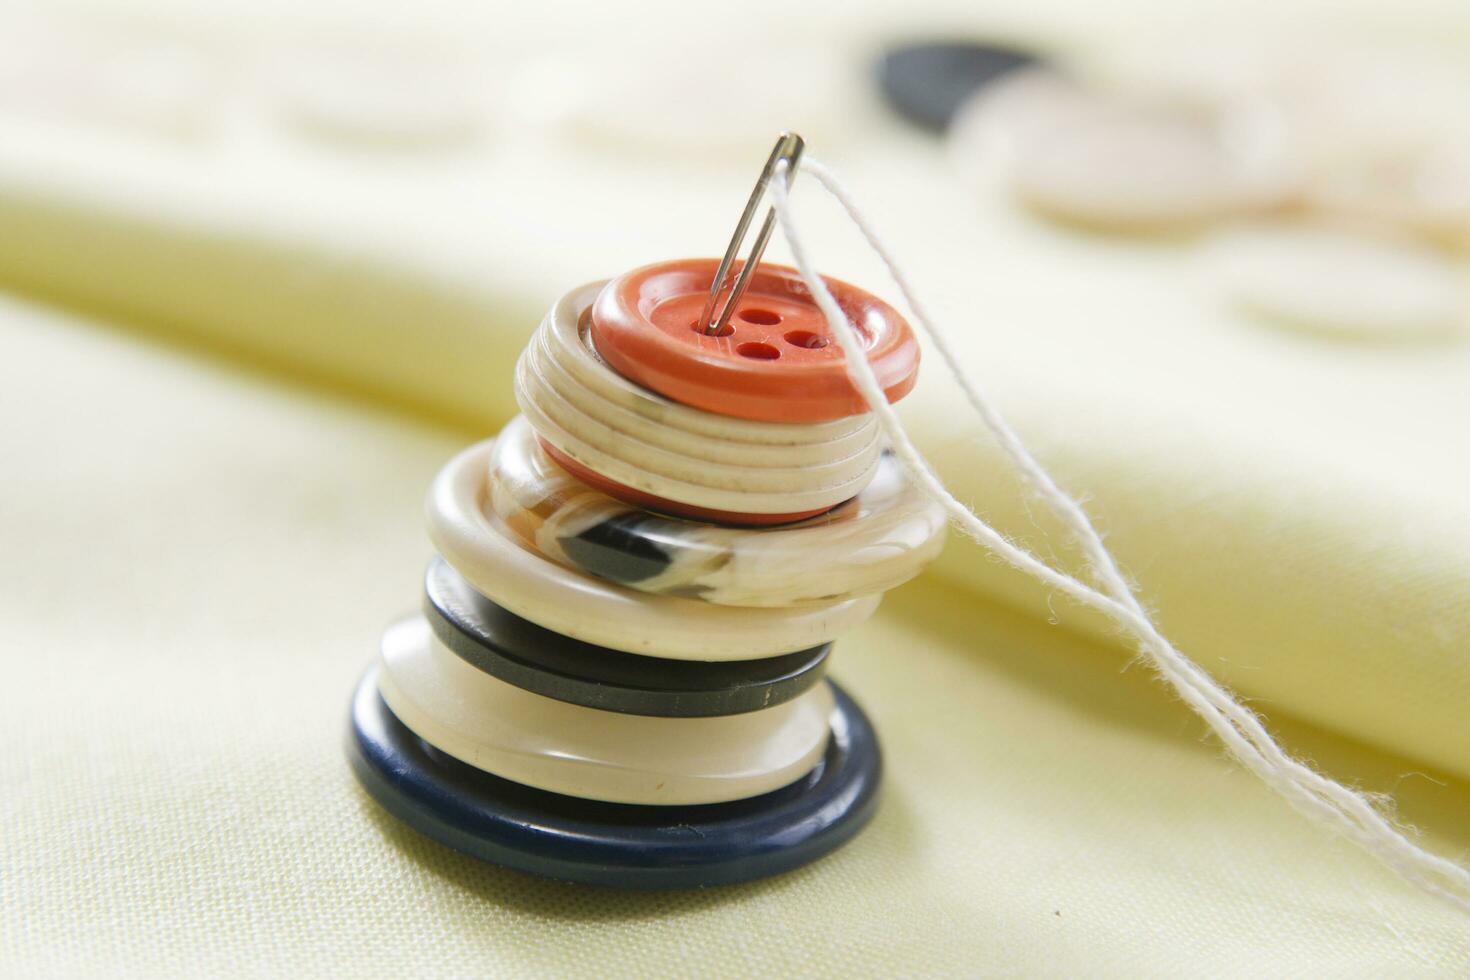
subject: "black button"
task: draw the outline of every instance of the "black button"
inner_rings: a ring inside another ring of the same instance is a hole
[[[579,641],[524,620],[480,594],[442,558],[434,558],[426,572],[424,614],[439,641],[474,667],[523,689],[564,702],[615,712],[662,717],[703,717],[739,714],[771,707],[790,700],[814,686],[823,676],[830,643],[793,653],[751,660],[711,662],[675,660],[623,652]]]
[[[878,64],[878,81],[888,103],[905,118],[925,128],[941,132],[947,127],[957,110],[971,94],[993,80],[1017,69],[1039,63],[1041,57],[1019,49],[994,44],[943,42],[918,44],[892,48],[885,53]]]

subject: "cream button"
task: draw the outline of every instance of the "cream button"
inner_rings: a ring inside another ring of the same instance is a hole
[[[1128,230],[1144,230],[1195,223],[1278,203],[1293,189],[1296,175],[1277,116],[1263,103],[1225,109],[1166,105],[1090,89],[1042,71],[1021,72],[983,91],[961,113],[952,134],[953,153],[968,174],[983,172],[985,159],[1001,162],[1003,179],[1019,198],[1042,214],[1085,225]]]
[[[635,804],[676,805],[714,803],[752,797],[786,786],[812,770],[826,748],[834,703],[830,688],[823,682],[790,701],[765,710],[721,717],[679,718],[637,716],[574,705],[525,691],[472,667],[441,644],[421,617],[394,624],[383,636],[379,690],[394,715],[413,732],[439,750],[467,764],[521,784],[580,798]]]
[[[429,493],[427,511],[429,535],[441,555],[483,595],[522,618],[575,639],[625,652],[687,660],[745,660],[803,650],[826,643],[866,620],[876,609],[882,596],[866,595],[790,608],[729,607],[675,596],[646,594],[585,575],[555,563],[516,542],[516,536],[494,512],[488,499],[493,442],[482,442],[458,454],[439,472]]]
[[[1207,266],[1232,304],[1246,312],[1287,325],[1345,337],[1412,340],[1444,336],[1464,327],[1467,309],[1463,268],[1435,251],[1407,241],[1355,231],[1321,227],[1278,226],[1236,230],[1222,234],[1207,246]]]

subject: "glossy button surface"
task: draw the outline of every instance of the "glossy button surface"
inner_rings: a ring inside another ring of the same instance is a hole
[[[870,414],[816,423],[782,423],[733,418],[678,404],[617,374],[597,352],[590,336],[591,307],[606,281],[572,289],[554,305],[520,358],[516,371],[515,397],[551,455],[585,482],[637,506],[718,523],[749,525],[786,523],[821,513],[855,496],[873,476],[880,442],[875,418]]]
[[[763,710],[790,701],[818,683],[824,672],[830,643],[778,657],[726,662],[677,661],[636,655],[584,643],[543,628],[514,615],[478,593],[442,559],[434,559],[426,572],[423,613],[439,642],[467,663],[518,688],[560,701],[608,711],[659,717],[711,717]]]
[[[689,718],[650,717],[605,711],[562,702],[526,691],[474,668],[438,642],[426,621],[418,617],[395,624],[384,634],[378,684],[383,699],[403,723],[437,749],[472,766],[528,786],[587,799],[638,804],[704,804],[756,796],[790,784],[811,770],[822,756],[828,736],[832,699],[829,687],[820,684],[788,702],[766,710],[719,717]]]
[[[690,599],[639,592],[562,567],[521,544],[489,506],[488,490],[492,441],[466,448],[441,469],[430,490],[427,506],[429,535],[439,553],[483,595],[521,617],[572,638],[626,652],[685,660],[745,660],[807,649],[829,641],[869,618],[882,597],[871,595],[793,608],[747,608],[725,607]]]
[[[599,354],[622,375],[677,402],[714,413],[762,421],[804,423],[838,419],[867,412],[866,404],[847,376],[843,352],[812,296],[794,269],[762,263],[740,305],[719,335],[704,334],[698,323],[718,264],[715,259],[686,259],[641,267],[608,283],[591,310],[591,334]],[[865,344],[867,357],[888,399],[894,402],[912,389],[918,372],[919,346],[907,323],[889,304],[857,287],[823,277],[835,299]]]
[[[886,591],[912,578],[941,551],[947,524],[943,508],[906,479],[901,464],[888,453],[880,457],[876,476],[852,499],[816,517],[786,526],[753,530],[678,519],[650,512],[611,497],[552,459],[523,419],[515,419],[500,433],[491,456],[487,503],[505,527],[526,546],[555,562],[640,591],[733,606],[802,606]]]
[[[471,767],[433,748],[402,724],[377,693],[378,668],[364,676],[353,699],[347,751],[355,774],[368,793],[393,816],[431,838],[481,860],[556,879],[627,888],[692,888],[730,884],[775,875],[814,861],[847,841],[864,826],[876,808],[883,764],[874,731],[863,712],[836,684],[831,685],[834,702],[825,752],[805,777],[772,792],[745,800],[690,806],[644,806],[590,801],[534,789]]]

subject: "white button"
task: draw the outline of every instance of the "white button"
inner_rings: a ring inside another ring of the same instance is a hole
[[[803,650],[831,640],[866,620],[876,609],[882,596],[870,595],[792,608],[757,608],[726,606],[671,596],[646,594],[572,571],[522,547],[489,506],[488,487],[493,440],[472,446],[451,460],[436,477],[427,504],[429,534],[437,550],[479,592],[524,619],[576,639],[622,651],[678,659],[715,661],[749,659]]]

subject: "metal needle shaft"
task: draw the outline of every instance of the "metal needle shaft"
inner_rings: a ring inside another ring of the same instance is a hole
[[[779,162],[787,162],[786,179],[789,185],[804,149],[804,142],[798,134],[782,132],[769,156],[737,225],[733,236],[719,265],[699,322],[705,334],[717,334],[725,327],[748,287],[776,225],[774,207],[768,210],[750,253],[743,263],[724,304],[719,304],[720,297],[728,286],[735,257],[744,241],[753,217],[762,201]]]

